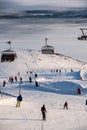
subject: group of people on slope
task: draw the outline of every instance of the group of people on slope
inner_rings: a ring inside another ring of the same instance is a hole
[[[41,108],[42,118],[43,121],[47,120],[46,119],[46,115],[47,111],[45,106],[44,104]],[[17,100],[16,107],[20,107],[20,105],[23,99],[21,94],[19,94],[19,97],[18,95]],[[63,106],[63,109],[68,109],[68,102],[66,100]],[[87,98],[86,101],[85,105],[87,106]]]
[[[46,111],[47,113],[46,108],[44,104],[41,108],[42,116],[42,118],[45,122],[46,118]],[[18,97],[17,95],[17,100],[16,107],[20,107],[20,105],[23,99],[21,94],[20,93]]]
[[[43,121],[47,120],[46,119],[46,115],[47,111],[45,106],[44,104],[41,108],[42,118]],[[18,97],[17,95],[17,100],[16,107],[20,107],[20,105],[23,99],[21,94],[20,93]],[[68,109],[68,105],[67,100],[64,104],[64,107],[62,108],[66,109],[64,108]]]

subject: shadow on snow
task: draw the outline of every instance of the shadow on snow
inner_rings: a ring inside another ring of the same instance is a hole
[[[79,88],[83,91],[84,91],[84,87],[83,89],[82,86],[78,84],[68,81],[61,81],[57,82],[45,83],[41,83],[40,82],[39,87],[37,87],[32,83],[28,85],[21,85],[21,89],[24,90],[35,91],[39,91],[52,93],[61,94],[73,95],[77,95],[77,89]]]

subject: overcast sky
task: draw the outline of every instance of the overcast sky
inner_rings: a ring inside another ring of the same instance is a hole
[[[41,6],[46,6],[44,5],[49,6],[64,7],[87,7],[87,0],[0,0],[0,6],[7,7],[7,6],[11,7],[10,6],[24,5],[24,6],[26,5],[29,6],[27,5],[32,6],[36,6],[34,5]],[[2,3],[4,4],[1,4]]]
[[[86,2],[87,0],[13,0],[13,1],[15,1],[15,2],[20,2],[21,4],[28,4],[31,5],[32,3],[33,5],[39,4],[40,5],[40,4],[47,4],[48,5],[49,4],[49,5],[56,5],[57,4],[58,6],[66,6],[66,7],[69,7],[69,6],[74,6],[74,7],[81,7],[81,6],[86,6],[86,4],[87,2]],[[12,0],[11,0],[12,1]]]

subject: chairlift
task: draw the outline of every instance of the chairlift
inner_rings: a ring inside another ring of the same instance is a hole
[[[49,39],[45,38],[45,42],[46,46],[44,46],[41,48],[41,52],[44,54],[54,54],[55,53],[54,48],[54,47],[48,45],[47,42],[47,40]]]
[[[2,51],[1,54],[1,62],[9,62],[7,61],[11,62],[14,61],[17,57],[17,56],[16,52],[11,49],[11,41],[6,42],[9,44],[9,49],[7,50]]]
[[[78,36],[78,40],[87,40],[87,36],[85,32],[86,29],[87,31],[87,28],[80,28],[80,29],[82,33],[82,34],[79,38]]]

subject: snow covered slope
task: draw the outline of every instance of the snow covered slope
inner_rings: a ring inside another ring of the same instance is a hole
[[[17,51],[17,54],[18,58],[13,62],[0,63],[0,67],[2,72],[2,74],[9,75],[7,76],[11,75],[11,76],[18,73],[18,72],[22,73],[26,73],[25,72],[30,70],[31,71],[38,71],[56,69],[54,70],[59,69],[60,69],[64,72],[65,71],[70,71],[71,69],[76,70],[83,70],[84,67],[86,72],[87,68],[87,64],[73,59],[69,57],[61,55],[55,54],[56,55],[43,54],[39,51],[34,51],[24,50],[20,50],[22,51]],[[27,63],[27,67],[26,65]]]
[[[4,96],[0,98],[0,130],[64,130],[86,130],[87,128],[87,113],[86,109],[85,102],[87,95],[87,64],[73,59],[69,57],[57,54],[53,55],[43,54],[39,51],[21,50],[22,51],[16,50],[18,58],[13,62],[9,62],[1,63],[0,61],[0,80],[1,90],[3,95]],[[40,110],[40,109],[43,104],[45,104],[47,109],[47,118],[46,122],[42,121],[42,116]],[[23,97],[23,101],[20,108],[16,108],[16,97],[18,96],[19,92],[19,87],[21,93]],[[17,76],[18,80],[16,83],[15,79],[13,83],[8,82],[9,76],[13,76],[13,79],[16,75]],[[63,109],[63,105],[65,101],[67,101],[69,105],[69,109],[67,110]],[[77,94],[77,88],[80,88],[83,94],[79,95]],[[2,88],[2,84],[3,80],[6,80],[6,86]],[[35,87],[35,81],[38,81],[39,87]],[[31,83],[29,82],[29,78],[31,75],[33,82]],[[23,80],[22,84],[20,84],[20,76],[24,79]],[[35,73],[37,73],[37,78],[35,78]],[[18,75],[19,71],[20,75]],[[81,79],[82,76],[82,81]]]

